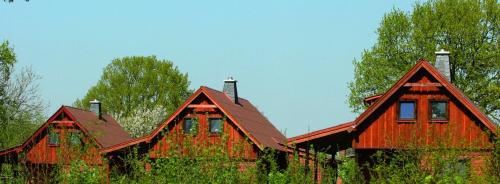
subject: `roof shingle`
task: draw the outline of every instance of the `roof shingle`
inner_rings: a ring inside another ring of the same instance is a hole
[[[268,147],[280,150],[284,150],[287,140],[286,138],[274,125],[247,100],[243,98],[238,99],[238,104],[232,102],[228,96],[222,92],[203,86],[202,87],[206,94],[210,97],[214,99],[216,104],[220,105],[222,109],[226,110],[229,114],[235,118],[236,123],[240,125],[252,136],[261,144],[265,147]]]
[[[105,148],[127,141],[132,139],[128,133],[120,126],[114,118],[107,114],[103,114],[101,119],[93,112],[67,106],[62,106],[68,110],[78,123],[80,123],[97,142],[104,148]]]

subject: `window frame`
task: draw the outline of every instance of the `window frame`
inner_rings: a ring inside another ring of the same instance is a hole
[[[74,131],[70,131],[72,132],[68,132],[67,140],[66,140],[69,147],[81,147],[83,146],[83,142],[82,137],[80,132]],[[71,140],[75,137],[77,137],[79,142],[79,144],[77,145],[72,143],[74,143],[73,141],[75,140]]]
[[[49,131],[48,135],[47,136],[47,145],[50,146],[60,146],[60,132],[54,131]],[[57,139],[56,143],[54,143],[50,140],[52,140],[52,136],[55,135]]]
[[[417,99],[399,99],[397,103],[397,114],[396,112],[397,117],[397,121],[400,122],[416,122],[418,118],[418,113],[417,115],[418,109],[418,103]],[[412,119],[403,118],[402,119],[400,115],[401,107],[401,103],[404,102],[413,102],[414,106],[414,112],[413,110],[414,116]]]
[[[454,172],[458,172],[458,174],[465,177],[470,175],[472,171],[472,162],[471,158],[463,157],[459,157],[458,160],[455,160],[447,163],[443,168],[443,172],[450,172],[448,171]]]
[[[428,100],[428,118],[429,122],[440,122],[445,123],[449,121],[450,114],[449,113],[449,101],[450,100],[446,99],[433,98]],[[444,102],[446,105],[445,114],[446,112],[446,117],[444,119],[440,118],[435,118],[437,119],[432,118],[432,102]]]
[[[193,126],[199,126],[194,124],[198,124],[197,120],[196,119],[198,118],[192,117],[185,117],[183,120],[182,124],[183,134],[186,135],[191,135],[195,136],[197,135],[199,130],[197,128],[196,131],[191,131],[193,128]],[[186,129],[186,120],[189,120],[187,119],[191,120],[191,126],[189,130]]]
[[[209,117],[208,120],[208,129],[209,129],[208,131],[210,135],[218,136],[222,134],[224,130],[224,119],[220,117]],[[218,132],[212,132],[211,130],[212,120],[220,120],[220,128],[219,126],[220,131]]]

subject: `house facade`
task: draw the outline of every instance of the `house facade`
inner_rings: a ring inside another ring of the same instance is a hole
[[[224,81],[224,88],[222,92],[208,87],[202,86],[189,97],[166,121],[162,123],[151,134],[105,149],[109,152],[126,152],[127,149],[135,148],[139,150],[140,154],[144,155],[151,159],[166,158],[174,152],[178,154],[187,155],[192,155],[189,151],[197,150],[217,146],[222,147],[229,156],[243,160],[242,167],[246,164],[253,164],[266,149],[277,150],[281,158],[285,158],[284,152],[286,151],[286,137],[265,117],[258,110],[250,101],[238,96],[238,92],[236,84],[236,80],[230,79]]]
[[[82,160],[87,164],[109,168],[108,162],[103,159],[107,157],[107,153],[101,150],[132,139],[129,135],[110,115],[102,114],[99,102],[95,101],[92,107],[93,111],[89,111],[67,106],[62,106],[35,132],[21,145],[8,149],[0,151],[0,163],[23,164],[32,178],[31,181],[41,182],[49,178],[52,170],[57,166],[67,167],[73,160]]]
[[[495,124],[456,87],[450,82],[447,52],[438,52],[437,68],[422,59],[412,68],[384,94],[372,96],[365,99],[365,102],[369,107],[353,121],[288,139],[289,144],[302,148],[314,147],[315,150],[327,152],[333,155],[340,153],[354,156],[360,164],[371,162],[371,157],[378,151],[390,152],[395,150],[424,148],[433,149],[445,149],[468,150],[465,154],[460,156],[469,166],[472,171],[481,172],[481,169],[494,146],[493,141],[497,136],[497,129]]]

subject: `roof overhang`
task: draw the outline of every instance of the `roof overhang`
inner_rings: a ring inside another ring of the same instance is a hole
[[[350,132],[354,130],[353,128],[354,122],[349,122],[344,123],[328,128],[319,130],[305,134],[294,137],[288,139],[288,144],[299,144],[309,142],[314,142],[315,139],[317,139],[328,136],[344,132]]]

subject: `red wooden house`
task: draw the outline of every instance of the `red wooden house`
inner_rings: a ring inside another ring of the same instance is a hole
[[[168,157],[168,153],[175,147],[182,147],[185,140],[190,139],[194,145],[203,147],[213,145],[223,145],[230,156],[242,158],[246,163],[250,164],[257,159],[262,152],[267,149],[272,149],[282,153],[286,150],[286,137],[274,127],[272,123],[265,117],[248,100],[238,97],[236,81],[231,78],[225,81],[223,92],[212,89],[208,87],[202,86],[196,91],[163,123],[150,134],[106,149],[106,151],[120,152],[129,148],[137,146],[142,153],[152,159]]]
[[[359,163],[365,163],[378,150],[387,151],[398,149],[417,148],[421,147],[440,148],[471,149],[476,150],[462,157],[472,166],[475,171],[480,170],[480,165],[485,162],[485,157],[490,154],[493,147],[493,141],[496,137],[497,129],[496,125],[457,88],[450,81],[447,75],[448,71],[447,66],[447,52],[438,52],[437,65],[441,65],[436,68],[426,61],[420,61],[412,68],[384,94],[369,97],[365,99],[365,103],[369,106],[356,120],[329,128],[294,137],[288,139],[288,143],[302,148],[307,148],[312,145],[316,150],[329,152],[333,155],[342,150],[352,150]],[[440,57],[444,57],[442,61]]]
[[[94,100],[91,106],[92,111],[89,111],[67,106],[62,106],[32,135],[21,145],[8,149],[0,151],[0,164],[5,163],[24,164],[34,178],[40,178],[49,173],[55,165],[68,165],[72,161],[77,159],[82,160],[91,165],[99,165],[107,167],[106,163],[103,159],[106,155],[105,149],[126,141],[131,140],[131,136],[109,115],[101,113],[100,103]]]

